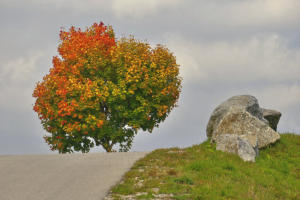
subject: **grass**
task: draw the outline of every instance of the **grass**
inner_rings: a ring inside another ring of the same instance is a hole
[[[265,199],[300,200],[300,135],[290,134],[281,134],[281,139],[274,144],[261,150],[258,158],[255,163],[242,161],[237,155],[230,154],[215,150],[215,145],[207,141],[202,144],[183,149],[176,148],[164,149],[157,149],[135,163],[131,170],[126,173],[122,181],[112,189],[108,199],[193,199],[197,200],[204,199],[244,199],[242,200]]]

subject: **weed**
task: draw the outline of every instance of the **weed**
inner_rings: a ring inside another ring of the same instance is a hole
[[[193,185],[194,184],[193,180],[190,179],[190,178],[183,176],[185,177],[182,177],[174,179],[174,182],[180,184],[184,184]]]

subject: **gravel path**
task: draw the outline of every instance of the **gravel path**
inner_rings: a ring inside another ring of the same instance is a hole
[[[103,199],[111,187],[120,181],[124,173],[130,169],[134,162],[140,158],[145,156],[148,152],[131,152],[123,153],[100,153],[78,154],[50,155],[0,155],[0,200],[54,200],[99,200]]]

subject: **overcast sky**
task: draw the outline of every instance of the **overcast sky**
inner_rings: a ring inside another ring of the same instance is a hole
[[[138,39],[145,40],[153,46],[159,43],[167,46],[175,55],[180,66],[180,72],[183,79],[183,86],[178,108],[174,109],[166,120],[153,133],[139,132],[136,137],[131,151],[148,151],[158,148],[175,147],[184,147],[200,143],[206,139],[206,126],[212,111],[218,104],[234,95],[249,94],[257,98],[261,107],[279,110],[282,114],[278,127],[279,132],[293,132],[300,133],[300,33],[300,0],[294,0],[107,0],[25,0],[0,0],[0,144],[0,154],[40,154],[51,153],[48,146],[43,139],[44,131],[36,113],[32,109],[34,102],[32,95],[36,82],[41,81],[43,76],[47,74],[51,66],[52,57],[56,55],[61,26],[67,29],[71,26],[85,28],[96,22],[102,21],[107,25],[112,25],[117,37],[133,35]],[[92,152],[104,150],[101,148],[95,148]]]

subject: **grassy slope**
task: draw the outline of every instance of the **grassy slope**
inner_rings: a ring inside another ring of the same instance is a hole
[[[183,149],[175,148],[155,150],[142,159],[135,163],[131,170],[125,174],[123,181],[112,189],[110,196],[113,199],[125,199],[131,197],[134,199],[175,199],[272,199],[300,199],[300,135],[288,134],[282,134],[280,141],[260,151],[260,154],[255,163],[244,162],[236,155],[221,152],[215,150],[215,146],[206,141],[202,144]]]

